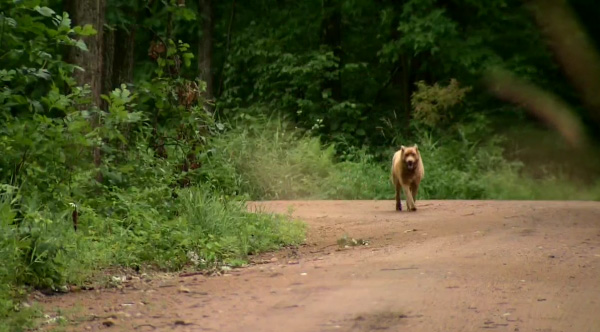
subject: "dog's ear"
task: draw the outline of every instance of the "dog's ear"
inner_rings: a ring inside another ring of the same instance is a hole
[[[418,147],[417,144],[414,144],[414,148],[418,151]]]
[[[405,148],[405,146],[401,145],[401,151],[404,152]]]

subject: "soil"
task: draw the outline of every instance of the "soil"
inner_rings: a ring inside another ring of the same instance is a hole
[[[286,214],[290,205],[294,207],[293,216],[306,221],[309,227],[306,245],[254,257],[251,266],[232,270],[221,276],[188,275],[154,276],[125,282],[120,288],[74,292],[58,296],[43,297],[40,301],[51,317],[58,312],[71,320],[60,328],[70,331],[425,331],[493,331],[600,332],[600,202],[469,201],[419,201],[417,212],[395,212],[393,201],[274,201],[253,203],[249,207]]]

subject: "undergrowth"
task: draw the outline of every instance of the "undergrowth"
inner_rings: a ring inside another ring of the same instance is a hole
[[[333,145],[324,145],[318,138],[291,128],[288,124],[282,121],[269,121],[265,123],[255,124],[232,130],[211,140],[212,149],[205,154],[201,172],[205,180],[221,190],[232,193],[246,193],[253,200],[288,199],[380,199],[389,197],[389,176],[387,167],[375,162],[372,156],[362,150],[356,150],[344,160],[337,159]]]
[[[114,216],[100,215],[93,213],[82,214],[77,232],[73,230],[71,221],[66,215],[47,213],[43,219],[25,217],[16,228],[13,224],[15,213],[10,206],[10,195],[5,192],[2,196],[0,234],[0,251],[3,263],[0,270],[0,331],[22,325],[33,313],[19,302],[27,287],[60,290],[69,285],[80,285],[86,283],[95,271],[115,266],[129,267],[136,270],[145,268],[175,271],[187,266],[194,269],[201,269],[225,264],[234,267],[245,263],[249,255],[290,245],[296,245],[304,242],[305,228],[303,223],[291,220],[289,216],[247,212],[244,201],[225,197],[200,186],[173,191],[176,198],[166,198],[167,204],[161,206],[150,200],[144,192],[120,192],[117,203],[122,211]]]
[[[345,153],[342,158],[336,156],[333,145],[325,145],[317,138],[292,128],[281,121],[272,121],[259,125],[247,125],[240,129],[235,129],[214,139],[211,143],[213,148],[204,155],[203,177],[215,187],[231,193],[246,193],[253,199],[393,199],[394,195],[390,179],[392,148],[381,152],[384,157],[380,160],[363,149],[353,149]],[[407,145],[417,142],[425,164],[425,177],[419,190],[419,199],[541,199],[564,200],[600,200],[600,183],[585,184],[574,182],[566,177],[553,174],[534,179],[523,172],[524,165],[520,162],[508,161],[504,156],[500,138],[494,137],[485,141],[471,141],[467,139],[434,139],[428,134],[421,134],[412,141],[403,143]]]

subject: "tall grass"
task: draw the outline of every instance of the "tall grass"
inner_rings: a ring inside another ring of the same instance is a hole
[[[393,148],[384,152],[388,160],[379,161],[364,150],[357,150],[344,160],[336,158],[333,145],[323,145],[318,138],[303,134],[279,121],[270,121],[267,125],[249,126],[231,131],[215,139],[212,143],[213,149],[205,157],[202,179],[227,192],[247,193],[251,199],[259,200],[268,199],[393,199],[394,194],[389,175]],[[419,192],[419,199],[559,199],[600,200],[600,182],[588,184],[575,183],[563,176],[551,175],[535,179],[523,173],[523,163],[506,160],[498,140],[491,139],[484,142],[471,142],[465,139],[434,140],[430,135],[422,135],[416,140],[425,163],[426,175]]]
[[[340,161],[335,158],[334,146],[322,144],[319,139],[289,128],[282,122],[268,122],[267,125],[254,126],[233,130],[211,141],[213,148],[205,157],[204,166],[201,171],[205,181],[226,192],[245,193],[253,200],[284,199],[367,199],[384,198],[389,195],[389,174],[385,166],[373,162],[373,157],[361,150],[356,152],[353,160]]]
[[[600,181],[585,184],[571,179],[561,174],[549,174],[536,178],[531,177],[525,170],[525,165],[518,161],[510,161],[505,158],[498,140],[491,139],[484,143],[475,143],[467,141],[445,141],[443,145],[427,136],[422,136],[419,146],[426,165],[426,178],[422,184],[421,199],[492,199],[515,200],[600,200]]]

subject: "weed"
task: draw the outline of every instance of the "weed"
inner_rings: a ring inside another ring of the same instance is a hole
[[[337,240],[338,247],[341,248],[345,248],[357,246],[368,246],[370,243],[370,241],[363,239],[357,239],[350,237],[346,234]]]

